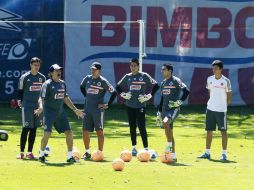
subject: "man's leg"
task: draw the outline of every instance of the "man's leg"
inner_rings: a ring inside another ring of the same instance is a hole
[[[139,109],[138,109],[136,113],[137,114],[138,126],[142,140],[143,144],[143,147],[148,150],[148,141],[146,128],[145,117],[145,109],[143,108]]]
[[[86,150],[88,150],[90,147],[90,132],[86,130],[83,130],[83,142]]]
[[[169,122],[163,122],[163,126],[164,126],[165,133],[167,140],[167,147],[165,151],[166,152],[173,152],[173,144],[174,146],[173,139],[174,141],[173,136],[173,130],[170,126]]]
[[[103,130],[97,130],[96,132],[98,139],[98,149],[101,151],[103,151],[104,143],[104,134]]]
[[[136,115],[136,109],[134,109],[127,107],[127,111],[128,121],[130,129],[130,134],[131,138],[132,146],[136,146],[137,142],[136,141],[136,130],[137,126]]]
[[[227,150],[228,137],[227,132],[228,131],[221,131],[222,139],[222,148],[223,150]]]
[[[36,136],[36,132],[37,128],[31,128],[29,133],[28,142],[28,152],[31,153],[32,153],[35,140]]]
[[[29,128],[22,128],[22,130],[20,138],[20,155],[17,156],[17,159],[22,159],[24,158],[24,154],[25,146],[27,141],[27,137],[29,130]]]
[[[72,151],[73,147],[73,134],[71,130],[67,130],[66,132],[65,130],[66,140],[66,141],[68,152]]]
[[[45,156],[45,147],[47,146],[49,138],[50,138],[51,134],[52,133],[48,131],[44,131],[44,134],[41,140],[41,144],[40,151],[39,161],[44,163],[46,161]]]

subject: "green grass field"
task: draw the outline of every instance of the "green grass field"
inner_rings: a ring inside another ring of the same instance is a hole
[[[42,164],[37,161],[17,160],[16,157],[19,152],[19,140],[21,128],[21,114],[19,109],[10,109],[8,105],[0,104],[0,129],[9,131],[9,140],[6,142],[0,141],[0,190],[25,189],[59,189],[63,190],[72,189],[128,189],[189,189],[221,189],[225,190],[230,189],[254,189],[254,122],[253,107],[230,107],[228,114],[229,141],[228,150],[228,155],[229,161],[225,163],[220,162],[219,158],[221,154],[221,138],[219,132],[215,133],[212,145],[211,154],[212,158],[210,161],[206,160],[198,160],[196,157],[204,152],[205,138],[204,124],[205,114],[205,107],[183,107],[174,127],[174,133],[176,141],[176,146],[178,162],[170,165],[162,164],[158,158],[156,162],[141,163],[134,157],[130,163],[126,163],[124,171],[120,172],[113,171],[111,164],[113,159],[119,157],[120,152],[126,148],[130,150],[131,146],[128,127],[126,122],[127,118],[123,106],[115,106],[106,111],[105,120],[105,148],[104,152],[105,158],[104,162],[97,163],[90,161],[82,161],[76,164],[70,165],[66,163],[66,148],[64,135],[59,135],[55,130],[49,144],[52,149],[48,164]],[[156,110],[150,107],[147,112],[147,128],[149,139],[150,148],[156,150],[159,154],[163,152],[166,142],[164,131],[156,126]],[[73,113],[68,111],[70,122],[74,132],[74,145],[83,153],[84,149],[82,139],[81,128],[82,124],[81,120],[77,120]],[[42,128],[38,129],[34,152],[38,154],[40,140],[43,132]],[[93,133],[91,141],[91,151],[97,149],[97,139]],[[142,148],[142,144],[140,136],[138,136],[138,148]]]

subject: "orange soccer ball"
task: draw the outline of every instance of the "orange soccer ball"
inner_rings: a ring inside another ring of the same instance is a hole
[[[91,156],[93,161],[94,161],[98,162],[103,160],[104,159],[103,152],[99,150],[97,150],[93,152]]]
[[[161,156],[161,162],[164,163],[168,163],[166,164],[173,163],[174,162],[173,158],[173,154],[171,153],[163,153]]]
[[[78,149],[74,149],[73,152],[73,158],[77,161],[79,161],[81,158],[81,154]]]
[[[144,149],[140,150],[139,149],[137,156],[137,157],[140,162],[148,162],[150,159],[150,155],[148,151]]]
[[[117,158],[113,160],[112,164],[112,168],[116,171],[122,171],[123,170],[125,165],[124,161],[120,158]]]
[[[124,162],[128,162],[131,161],[132,157],[132,153],[130,151],[126,150],[124,150],[123,152],[122,150],[120,157]]]

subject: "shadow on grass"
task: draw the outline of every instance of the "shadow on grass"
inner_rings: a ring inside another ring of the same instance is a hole
[[[108,163],[113,161],[108,160],[96,161],[98,162],[91,160],[93,159],[88,159],[83,162],[88,162],[101,163]]]
[[[187,164],[176,162],[173,163],[167,163],[169,164],[165,163],[164,162],[165,165],[170,166],[176,167],[176,166],[180,167],[178,166],[185,166],[183,167],[189,166],[193,166],[189,164]]]
[[[223,161],[221,160],[212,159],[208,160],[210,161],[218,163],[238,163],[235,161],[229,160]]]
[[[61,167],[70,166],[74,164],[75,163],[56,163],[44,162],[46,163],[41,163],[43,167],[44,166],[57,167]]]

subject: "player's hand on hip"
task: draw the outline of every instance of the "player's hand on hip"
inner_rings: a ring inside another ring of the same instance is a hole
[[[78,109],[74,110],[74,111],[77,116],[79,120],[81,117],[83,119],[85,115],[85,113],[81,110]]]
[[[43,109],[41,108],[37,108],[39,109],[34,110],[34,116],[35,114],[38,118],[41,113],[42,113]]]
[[[128,93],[123,92],[119,95],[126,100],[127,100],[131,99],[132,95],[131,96],[131,92],[126,92]]]
[[[143,95],[139,95],[139,98],[138,99],[140,103],[143,103],[151,99],[152,97],[152,95],[150,94],[147,94]]]
[[[108,108],[108,104],[100,104],[99,103],[98,108],[103,109],[107,109]]]

